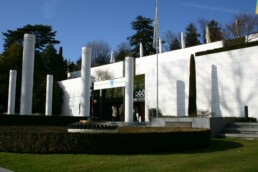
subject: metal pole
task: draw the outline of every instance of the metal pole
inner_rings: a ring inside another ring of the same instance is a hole
[[[248,122],[248,106],[244,106],[245,120],[245,122]]]
[[[157,102],[156,113],[156,118],[158,118],[159,108],[159,99],[158,101],[159,97],[158,82],[158,48],[159,48],[156,44],[156,51],[157,65],[156,67],[157,71],[156,70],[157,80],[156,86],[157,90],[157,94],[156,99],[157,97],[156,104]]]

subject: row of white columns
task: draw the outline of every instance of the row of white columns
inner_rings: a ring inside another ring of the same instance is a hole
[[[32,106],[33,84],[34,67],[35,51],[35,36],[32,34],[25,34],[24,36],[23,51],[22,73],[21,93],[20,110],[20,114],[23,115],[31,115],[32,113]],[[10,70],[9,77],[8,103],[7,115],[8,114],[15,114],[15,103],[16,85],[17,71],[15,70]],[[53,80],[53,76],[51,75],[47,75],[46,97],[45,112],[46,115],[52,115],[52,100]]]
[[[10,70],[9,77],[9,82],[8,99],[8,103],[7,114],[15,114],[15,101],[16,89],[16,85],[17,71],[15,70]],[[52,102],[53,84],[53,76],[51,75],[47,75],[46,93],[46,98],[45,111],[45,115],[52,115]],[[30,115],[25,113],[20,115]],[[23,106],[26,107],[26,106],[27,105]],[[24,102],[23,103],[24,105]]]
[[[81,70],[81,95],[80,99],[81,111],[80,116],[84,116],[89,117],[90,115],[90,97],[91,89],[90,91],[91,81],[91,63],[92,49],[87,47],[83,47],[82,50],[81,57],[82,55]],[[126,57],[125,60],[125,122],[133,122],[133,85],[134,65],[134,58],[130,57]]]
[[[35,41],[35,36],[31,34],[25,34],[24,38],[23,57],[22,72],[21,97],[20,112],[21,115],[32,115],[32,103],[33,85],[34,63]],[[92,52],[91,48],[83,47],[82,50],[81,78],[81,95],[80,102],[82,111],[80,115],[83,116],[90,116],[90,98],[91,74],[91,60]],[[131,57],[126,57],[125,60],[125,122],[133,122],[133,86],[134,64],[134,59]],[[15,114],[15,102],[16,86],[16,82],[17,72],[14,70],[10,70],[9,83],[8,114]],[[52,103],[53,81],[53,75],[47,75],[46,95],[45,114],[48,115],[52,115]]]

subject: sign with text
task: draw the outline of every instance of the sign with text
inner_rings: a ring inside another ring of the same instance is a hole
[[[94,90],[106,89],[120,87],[125,87],[125,78],[119,78],[117,79],[109,80],[94,82]]]

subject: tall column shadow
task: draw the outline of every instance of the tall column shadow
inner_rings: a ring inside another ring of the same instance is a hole
[[[183,116],[187,115],[185,113],[185,83],[182,81],[178,80],[176,83],[177,87],[177,116]]]
[[[211,108],[212,116],[217,116],[221,117],[220,99],[220,95],[219,91],[218,80],[217,68],[216,65],[212,65],[211,77],[212,81],[211,86]]]

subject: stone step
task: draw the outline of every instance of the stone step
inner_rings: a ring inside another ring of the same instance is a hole
[[[257,122],[253,123],[245,122],[236,122],[234,123],[223,130],[224,133],[223,133],[219,136],[224,137],[228,137],[245,138],[258,139],[258,124]]]
[[[220,137],[226,137],[241,138],[256,139],[258,139],[258,133],[257,135],[253,134],[246,134],[232,133],[224,133],[220,134]]]
[[[258,134],[258,128],[243,128],[233,127],[229,127],[223,130],[225,131],[223,132],[228,133],[233,133],[231,132],[236,133],[249,133]]]
[[[255,123],[253,122],[248,123],[250,122],[236,122],[231,125],[229,126],[233,127],[246,128],[258,128],[258,124],[256,121]]]
[[[230,126],[232,127],[228,127],[224,129],[224,132],[227,132],[225,133],[230,132],[241,132],[239,133],[244,132],[250,132],[257,133],[258,135],[258,128],[244,128],[234,127]]]

